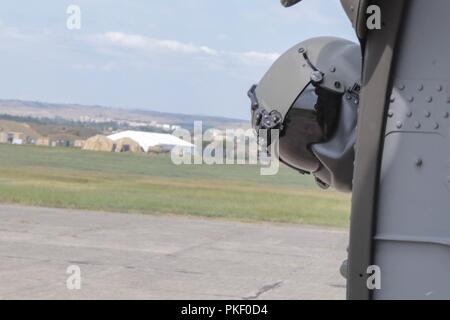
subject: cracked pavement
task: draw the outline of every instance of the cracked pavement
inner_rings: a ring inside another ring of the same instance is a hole
[[[346,255],[348,233],[344,230],[293,225],[264,223],[254,224],[188,217],[90,212],[61,209],[33,208],[20,206],[0,205],[0,299],[230,299],[234,300],[269,299],[345,299],[345,280],[339,275],[339,268]],[[77,265],[81,268],[82,290],[67,290],[66,281],[69,276],[66,271],[70,265]]]

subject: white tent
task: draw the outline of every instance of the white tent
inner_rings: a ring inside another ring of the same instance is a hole
[[[155,133],[151,132],[147,132],[133,131],[130,130],[121,132],[108,136],[109,139],[116,141],[124,138],[128,138],[133,140],[139,144],[145,152],[148,152],[149,148],[157,146],[174,147],[180,147],[193,148],[194,145],[175,136],[170,134]]]

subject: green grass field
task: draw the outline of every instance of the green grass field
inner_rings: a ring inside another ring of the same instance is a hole
[[[174,166],[168,156],[155,156],[90,152],[73,149],[24,146],[0,145],[0,202],[38,206],[122,212],[132,212],[148,214],[173,214],[224,218],[245,221],[262,221],[285,222],[344,227],[348,225],[350,206],[350,196],[318,189],[310,177],[305,177],[287,168],[282,168],[277,176],[260,176],[258,166],[205,166]]]

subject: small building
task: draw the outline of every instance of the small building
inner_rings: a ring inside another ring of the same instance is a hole
[[[8,143],[8,133],[4,132],[0,132],[0,143]]]
[[[53,147],[71,147],[72,145],[70,140],[61,139],[57,139],[55,140],[51,140],[50,146],[51,145]]]
[[[123,138],[115,141],[116,146],[115,148],[115,152],[125,153],[127,152],[134,153],[138,153],[143,152],[143,150],[139,144],[135,141],[129,138]]]
[[[152,154],[161,154],[170,152],[170,150],[168,150],[159,145],[155,146],[152,146],[148,149],[147,153]]]
[[[75,147],[73,148],[77,148],[81,149],[85,146],[86,142],[85,140],[75,140],[73,146]]]
[[[11,143],[11,144],[16,145],[20,145],[24,144],[24,143],[23,139],[18,138],[14,138]]]
[[[103,135],[97,135],[88,139],[87,139],[82,149],[85,150],[91,151],[110,152],[114,152],[116,148],[116,145],[114,141]]]
[[[28,143],[29,138],[23,133],[21,132],[7,132],[5,136],[6,141],[4,142],[6,143],[18,145],[22,145],[23,144]]]
[[[50,139],[46,137],[41,137],[36,140],[36,145],[41,146],[48,146],[46,147],[50,146]]]
[[[185,148],[191,150],[194,148],[194,145],[175,136],[171,134],[166,134],[150,132],[132,131],[129,130],[121,132],[108,136],[108,138],[115,142],[125,138],[135,141],[145,153],[153,152],[157,149],[162,150],[169,152],[175,147],[180,147]]]

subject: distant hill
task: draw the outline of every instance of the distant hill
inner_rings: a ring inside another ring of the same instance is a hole
[[[192,128],[194,121],[203,121],[204,128],[216,128],[220,129],[231,128],[249,128],[248,121],[220,117],[188,115],[182,114],[151,111],[132,109],[134,110],[99,106],[92,106],[73,104],[58,104],[32,101],[12,100],[0,100],[0,114],[4,114],[23,117],[25,116],[43,118],[61,118],[67,120],[79,121],[82,119],[89,119],[119,121],[125,121],[148,122],[154,121],[158,123],[173,125],[179,125],[186,128]]]

